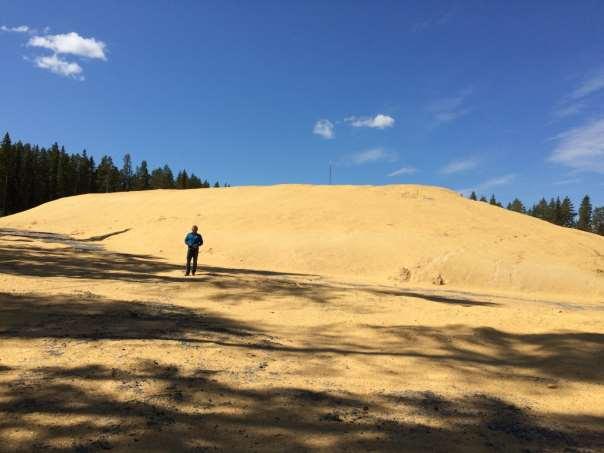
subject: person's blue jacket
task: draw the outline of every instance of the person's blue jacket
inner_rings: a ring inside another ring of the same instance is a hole
[[[190,247],[197,248],[203,245],[203,240],[201,235],[197,233],[191,232],[190,232],[186,235],[184,243]]]

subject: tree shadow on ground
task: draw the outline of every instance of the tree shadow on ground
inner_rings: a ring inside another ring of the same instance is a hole
[[[563,379],[596,383],[604,381],[604,334],[597,332],[559,332],[535,334],[518,334],[506,332],[489,327],[473,327],[462,325],[451,325],[438,329],[422,326],[405,326],[368,326],[372,329],[390,338],[385,344],[416,357],[438,361],[441,365],[469,372],[477,370],[490,370],[494,376],[498,374],[509,377],[533,379]],[[409,345],[423,345],[422,349],[416,348],[409,352]],[[517,370],[510,374],[509,369]]]
[[[184,270],[184,266],[175,265],[151,255],[120,253],[107,251],[97,244],[88,244],[110,236],[124,232],[125,230],[82,240],[77,240],[65,235],[43,232],[24,231],[0,228],[0,236],[15,241],[30,243],[26,245],[0,247],[0,273],[44,277],[57,277],[122,280],[142,283],[148,281],[176,282],[191,281],[183,278],[161,275],[159,274]],[[226,274],[233,275],[268,276],[298,276],[317,277],[313,275],[261,270],[205,266],[204,271],[211,276]],[[62,248],[47,248],[36,245],[34,241],[62,245]]]
[[[93,364],[80,367],[50,367],[33,369],[29,374],[0,382],[0,438],[4,439],[3,447],[10,451],[66,451],[88,452],[104,450],[125,451],[359,451],[417,451],[458,452],[481,451],[595,451],[604,447],[604,419],[570,414],[543,414],[515,406],[489,395],[472,395],[452,400],[429,392],[405,392],[374,395],[320,392],[290,387],[256,388],[237,388],[218,381],[211,372],[201,369],[186,372],[175,366],[165,366],[156,362],[141,361],[130,369],[110,368]]]
[[[91,451],[112,448],[124,451],[207,451],[215,447],[223,451],[259,450],[392,451],[482,451],[502,450],[565,451],[604,448],[602,418],[567,414],[539,414],[509,404],[490,395],[470,395],[456,400],[424,392],[405,392],[371,396],[315,392],[300,388],[273,388],[247,389],[219,382],[212,371],[205,369],[190,370],[142,361],[135,369],[91,364],[79,367],[59,366],[39,368],[24,372],[0,364],[0,440],[11,450]],[[323,331],[293,347],[271,332],[204,310],[169,304],[106,299],[92,294],[43,296],[2,293],[0,297],[0,341],[25,339],[178,341],[194,345],[211,345],[274,354],[277,358],[322,359],[351,356],[364,360],[385,357],[418,359],[463,373],[480,373],[488,379],[517,379],[601,383],[604,379],[604,334],[597,333],[556,332],[543,334],[512,334],[490,328],[394,326],[364,326],[378,333],[376,341],[370,344],[343,338],[340,332]],[[180,268],[150,256],[112,253],[99,249],[82,250],[68,245],[62,249],[48,249],[32,246],[0,247],[0,273],[31,276],[110,280],[141,283],[183,283],[183,279],[159,275]],[[427,302],[449,303],[464,306],[481,305],[478,301],[400,289],[338,287],[322,282],[296,280],[296,274],[213,267],[206,268],[201,280],[186,284],[203,284],[220,291],[208,296],[225,303],[284,297],[320,304],[341,302],[351,289],[362,294],[421,298]],[[14,432],[24,433],[22,445]]]
[[[511,334],[492,328],[452,325],[440,327],[414,326],[362,326],[378,333],[370,343],[344,336],[340,331],[332,331],[327,327],[299,339],[292,345],[287,331],[240,322],[202,309],[185,307],[164,303],[107,299],[88,293],[64,295],[18,295],[0,292],[0,339],[35,339],[48,338],[96,341],[111,339],[168,340],[185,342],[194,345],[212,345],[228,348],[275,353],[285,358],[311,356],[315,358],[346,357],[371,357],[412,358],[429,362],[439,367],[447,367],[464,374],[480,373],[495,378],[508,378],[554,382],[559,378],[579,382],[602,382],[604,378],[604,333],[590,333],[560,332],[541,334]]]
[[[0,293],[0,338],[49,338],[98,340],[117,339],[164,340],[186,341],[190,336],[191,341],[209,335],[215,340],[248,337],[261,334],[255,329],[243,323],[214,314],[167,303],[160,303],[107,299],[93,294],[41,296],[37,295],[19,295]]]
[[[105,251],[101,246],[84,241],[78,241],[67,236],[50,233],[0,229],[0,236],[25,238],[33,243],[14,246],[0,246],[0,274],[39,277],[57,277],[92,280],[110,280],[137,283],[168,283],[194,285],[198,283],[221,291],[210,298],[217,302],[233,302],[262,300],[268,295],[275,297],[298,297],[314,303],[326,303],[338,299],[351,290],[359,291],[375,296],[410,297],[429,302],[458,305],[466,307],[490,307],[498,304],[449,294],[438,294],[393,288],[373,288],[365,286],[337,286],[317,280],[317,275],[263,270],[219,267],[201,265],[196,279],[188,279],[165,274],[181,272],[183,268],[150,255],[130,254]],[[60,248],[47,248],[34,244],[32,240],[64,245]]]

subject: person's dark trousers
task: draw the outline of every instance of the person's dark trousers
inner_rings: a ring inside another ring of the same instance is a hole
[[[197,268],[197,263],[199,248],[191,247],[189,247],[188,250],[187,254],[186,271],[186,275],[188,275],[192,272],[193,275],[195,275]],[[192,269],[191,267],[191,261],[193,261]]]

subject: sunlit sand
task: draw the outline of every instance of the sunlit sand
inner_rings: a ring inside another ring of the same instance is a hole
[[[121,451],[308,451],[520,451],[597,451],[604,446],[604,237],[564,228],[463,197],[446,189],[421,186],[285,186],[94,194],[65,198],[0,220],[0,450]],[[184,236],[194,222],[204,237],[197,276],[184,278]]]

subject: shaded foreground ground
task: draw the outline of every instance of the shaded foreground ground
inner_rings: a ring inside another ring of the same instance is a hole
[[[0,229],[0,451],[308,451],[604,451],[604,306],[521,300],[390,287],[364,286],[326,281],[318,276],[205,266],[197,279],[184,279],[179,268],[150,256],[107,252],[99,240],[75,241],[65,236]]]

